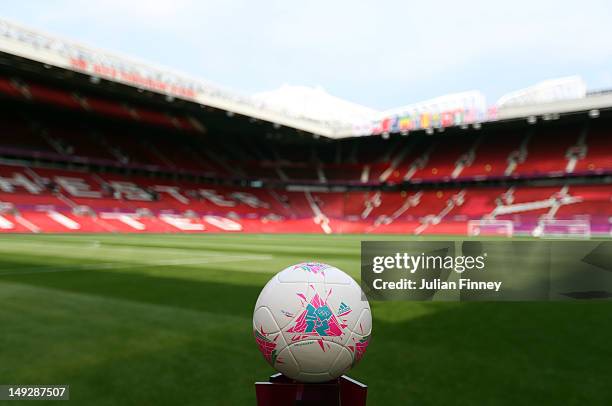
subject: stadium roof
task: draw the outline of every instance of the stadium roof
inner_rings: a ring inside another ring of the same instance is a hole
[[[301,115],[278,110],[261,100],[236,93],[214,84],[170,69],[133,58],[92,48],[74,41],[45,33],[15,23],[0,19],[0,51],[49,65],[78,72],[148,90],[212,107],[333,138],[344,127],[342,122],[325,122]]]
[[[444,96],[424,102],[381,112],[329,95],[323,89],[298,86],[284,86],[277,90],[249,96],[241,95],[217,85],[179,72],[130,57],[95,49],[71,40],[58,37],[0,19],[0,51],[46,65],[77,72],[165,95],[168,99],[177,98],[299,130],[331,138],[341,138],[375,133],[379,123],[392,117],[397,121],[402,115],[445,112],[458,109],[478,111],[478,114],[461,114],[471,120],[458,123],[455,119],[449,125],[462,125],[490,121],[516,120],[536,117],[553,118],[561,114],[612,108],[612,93],[587,94],[585,85],[579,77],[563,78],[544,82],[503,96],[492,108],[487,106],[483,95],[476,91]]]
[[[371,120],[381,113],[379,111],[333,96],[328,93],[321,87],[313,87],[288,85],[284,85],[275,90],[260,93],[253,95],[253,99],[262,101],[265,105],[270,106],[279,111],[284,111],[293,116],[302,115],[317,119],[323,122],[331,123],[335,122],[351,124],[363,121]]]

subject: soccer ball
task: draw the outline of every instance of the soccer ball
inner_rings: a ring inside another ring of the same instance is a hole
[[[287,377],[303,382],[322,382],[334,379],[350,370],[362,357],[370,341],[371,329],[371,313],[369,304],[360,287],[352,278],[342,271],[332,266],[320,263],[301,263],[289,267],[275,275],[264,287],[257,300],[253,317],[254,336],[261,352],[270,365]]]

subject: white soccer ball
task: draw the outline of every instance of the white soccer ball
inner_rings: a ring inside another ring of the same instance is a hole
[[[347,274],[332,266],[319,263],[301,263],[287,268],[275,275],[264,287],[257,300],[253,317],[254,335],[260,350],[270,365],[287,377],[303,382],[323,382],[337,378],[352,368],[362,357],[370,341],[371,329],[371,313],[369,304],[359,285]]]

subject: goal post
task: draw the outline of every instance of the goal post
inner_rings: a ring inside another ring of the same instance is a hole
[[[589,220],[581,219],[566,220],[548,219],[541,219],[538,223],[536,230],[534,230],[534,235],[543,238],[570,238],[589,239],[591,236],[591,225]]]
[[[484,219],[478,220],[469,220],[467,224],[467,232],[468,236],[493,236],[512,237],[514,233],[514,223],[510,220]]]

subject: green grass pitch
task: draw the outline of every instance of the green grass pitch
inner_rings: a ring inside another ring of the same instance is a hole
[[[0,235],[0,384],[71,384],[71,403],[87,405],[255,405],[254,380],[265,380],[273,371],[258,352],[251,331],[253,306],[261,288],[272,275],[290,264],[310,260],[332,263],[358,279],[361,239],[395,239],[399,237],[296,235],[223,235]],[[544,303],[445,303],[373,302],[373,340],[361,364],[349,374],[369,385],[369,405],[421,405],[612,404],[612,301]]]

